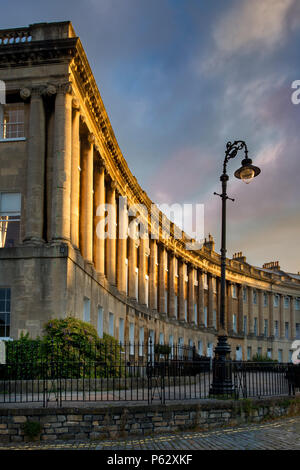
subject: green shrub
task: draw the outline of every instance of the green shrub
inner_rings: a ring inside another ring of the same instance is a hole
[[[44,327],[45,335],[43,340],[47,350],[47,355],[53,363],[59,367],[59,375],[62,377],[89,377],[122,376],[123,366],[121,359],[121,348],[117,340],[105,333],[102,340],[99,338],[96,330],[91,324],[72,317],[68,317],[64,319],[56,319],[48,321]]]
[[[155,354],[168,355],[171,353],[171,347],[169,345],[163,344],[157,344],[154,346],[154,350]]]
[[[25,436],[30,437],[28,438],[32,439],[38,436],[42,431],[42,424],[41,426],[40,422],[32,421],[27,421],[27,422],[23,424],[23,429]]]
[[[117,340],[106,334],[100,339],[95,328],[90,324],[71,317],[63,319],[54,319],[47,322],[44,327],[44,335],[42,339],[30,339],[28,334],[15,341],[7,342],[6,346],[7,358],[7,365],[4,378],[24,379],[53,378],[74,378],[119,377],[124,376],[124,362],[122,358],[122,349]]]
[[[21,335],[20,339],[6,342],[6,360],[7,366],[5,370],[5,378],[7,379],[11,378],[18,379],[31,379],[40,374],[41,362],[42,361],[37,359],[43,357],[44,353],[44,347],[40,337],[34,340],[29,338],[28,332],[26,335]]]
[[[268,357],[269,356],[265,355],[264,356],[257,353],[252,357],[252,361],[255,362],[270,362],[277,363],[278,361]]]

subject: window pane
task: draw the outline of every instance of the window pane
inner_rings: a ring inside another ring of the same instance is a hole
[[[19,193],[1,193],[1,200],[0,211],[3,213],[7,212],[8,213],[15,212],[19,213],[21,209],[21,194]]]
[[[19,103],[17,104],[11,104],[5,105],[4,109],[3,120],[1,123],[1,131],[0,138],[2,139],[17,138],[24,137],[24,103]]]
[[[10,333],[10,289],[8,288],[0,288],[0,298],[2,299],[0,302],[0,337],[9,337]],[[4,298],[9,299],[5,301]]]

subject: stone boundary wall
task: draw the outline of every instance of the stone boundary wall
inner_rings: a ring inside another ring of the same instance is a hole
[[[45,441],[74,440],[98,440],[110,438],[148,435],[154,433],[162,433],[186,430],[206,430],[226,426],[235,426],[251,422],[259,422],[269,419],[300,414],[300,398],[283,397],[279,398],[255,400],[246,399],[235,401],[227,400],[191,401],[181,404],[172,403],[165,405],[117,405],[95,407],[67,408],[0,408],[0,442],[4,443],[13,442],[25,442],[31,440],[24,432],[24,425],[27,421],[40,422],[42,429],[41,434],[34,439]]]

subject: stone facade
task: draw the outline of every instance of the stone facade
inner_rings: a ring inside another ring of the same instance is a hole
[[[220,297],[220,257],[215,251],[212,237],[197,251],[186,250],[183,239],[174,238],[174,227],[171,223],[171,237],[163,238],[164,225],[159,210],[153,220],[141,213],[138,218],[148,230],[148,236],[139,240],[119,238],[120,228],[126,226],[134,218],[127,210],[136,204],[143,204],[150,211],[152,202],[131,173],[120,150],[80,40],[76,35],[70,22],[34,24],[24,29],[0,30],[0,79],[5,82],[8,109],[18,104],[23,119],[21,136],[14,133],[13,125],[5,124],[2,113],[0,148],[0,198],[7,194],[21,194],[19,241],[0,249],[0,289],[10,289],[11,297],[9,325],[9,337],[16,338],[27,331],[33,337],[41,334],[45,322],[51,318],[70,316],[89,320],[101,332],[111,333],[120,340],[147,342],[150,335],[156,341],[192,344],[203,354],[211,353],[217,337]],[[300,317],[300,276],[282,272],[277,264],[259,269],[249,265],[240,252],[227,262],[226,326],[234,357],[246,358],[260,352],[288,362],[292,342],[299,333]],[[116,231],[110,239],[98,238],[104,230],[97,208],[106,202],[117,209],[111,214]],[[118,207],[119,196],[127,198],[126,207]]]

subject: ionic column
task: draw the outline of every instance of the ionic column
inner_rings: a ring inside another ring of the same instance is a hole
[[[262,290],[258,290],[257,293],[258,291],[258,332],[260,336],[264,334],[263,315],[263,294]]]
[[[105,171],[104,167],[100,161],[95,167],[94,172],[94,248],[93,252],[94,258],[94,264],[96,272],[104,276],[105,272],[105,227],[104,223],[105,219]]]
[[[210,273],[208,276],[208,327],[212,327],[211,328],[214,326],[213,321],[213,277]]]
[[[285,322],[284,303],[284,298],[282,294],[280,294],[279,297],[279,316],[280,320],[279,321],[280,325],[279,330],[280,328],[280,338],[284,338],[285,336]]]
[[[178,281],[179,281],[178,297],[179,311],[179,320],[185,322],[185,315],[184,302],[185,298],[184,297],[185,277],[185,264],[182,260],[178,260],[179,266],[179,277]]]
[[[123,197],[119,197],[119,203],[118,207],[119,211],[118,237],[117,244],[118,248],[117,265],[117,287],[120,292],[125,293],[126,289],[126,263],[127,249],[128,227],[128,219],[127,200]]]
[[[190,266],[188,274],[188,322],[192,324],[195,324],[194,317],[194,306],[195,302],[194,295],[194,279],[195,273],[194,275],[195,270],[194,270],[193,266]]]
[[[274,336],[274,294],[271,292],[269,292],[269,336]]]
[[[108,217],[109,235],[107,239],[107,278],[112,285],[116,285],[116,224],[117,220],[116,213],[116,186],[114,182],[111,182],[110,186],[107,191]]]
[[[72,151],[71,174],[71,241],[74,247],[79,248],[79,218],[80,196],[80,139],[79,130],[80,112],[79,101],[73,97],[72,104],[73,108],[72,131],[72,146],[71,153]]]
[[[27,155],[27,178],[26,201],[26,210],[25,233],[24,242],[32,243],[41,243],[43,239],[44,200],[44,186],[45,164],[45,117],[43,101],[40,88],[34,88],[31,92],[29,123],[28,154]]]
[[[199,271],[198,282],[198,322],[199,326],[204,326],[204,289],[203,276],[203,272],[201,271]]]
[[[243,333],[243,318],[244,314],[243,305],[243,287],[244,286],[240,285],[238,287],[238,331],[239,333]]]
[[[291,333],[291,338],[292,340],[295,339],[295,312],[294,297],[290,297],[290,322],[291,326],[290,329]]]
[[[64,242],[70,240],[70,220],[71,214],[70,210],[71,198],[71,157],[72,135],[72,106],[71,85],[68,84],[59,86],[55,101],[54,147],[53,164],[53,186],[52,227],[52,239],[58,241]]]
[[[232,302],[232,283],[233,282],[229,281],[227,283],[227,316],[228,332],[232,332],[233,330],[233,321]]]
[[[128,218],[130,222],[129,233],[129,239],[128,246],[129,250],[128,255],[128,294],[130,298],[136,299],[136,279],[137,257],[137,241],[136,239],[137,229],[135,221],[133,217]]]
[[[157,241],[154,239],[150,239],[150,254],[149,277],[149,305],[150,309],[156,310],[157,308]]]
[[[159,248],[159,271],[158,288],[159,310],[159,312],[163,314],[167,314],[165,306],[165,268],[166,270],[165,261],[165,248],[162,244]]]
[[[249,286],[248,285],[247,291],[248,309],[248,319],[249,329],[249,333],[252,334],[254,333],[254,325],[253,306],[253,288]]]
[[[168,292],[168,297],[169,317],[172,318],[176,318],[175,311],[175,256],[173,252],[171,252],[169,257],[169,261]]]
[[[83,258],[92,264],[93,258],[93,169],[94,147],[94,136],[90,133],[84,142],[82,148],[81,180],[81,202],[80,225],[81,250]]]
[[[145,234],[141,234],[140,242],[139,247],[139,274],[138,272],[139,278],[139,301],[142,305],[146,305],[147,304],[146,295],[146,261],[147,263],[146,255],[146,251],[148,244],[148,238]]]

